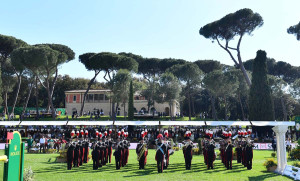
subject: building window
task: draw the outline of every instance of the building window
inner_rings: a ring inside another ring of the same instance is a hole
[[[109,97],[107,95],[103,95],[105,96],[104,99],[105,100],[109,100]]]
[[[89,102],[93,102],[93,95],[95,94],[88,94],[87,97],[87,101]]]
[[[76,96],[73,96],[73,102],[76,102]]]
[[[95,101],[99,101],[100,99],[100,98],[99,94],[94,94],[94,99]]]
[[[104,94],[99,94],[99,100],[104,100],[105,98],[104,99]]]

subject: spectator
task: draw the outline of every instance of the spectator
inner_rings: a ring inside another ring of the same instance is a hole
[[[27,153],[31,152],[30,151],[31,146],[32,147],[33,140],[31,136],[30,134],[27,140]]]
[[[286,150],[289,154],[291,150],[291,141],[289,137],[286,141]]]
[[[277,144],[276,139],[276,138],[275,135],[272,141],[272,146],[274,153],[276,150],[276,146]]]
[[[43,149],[43,153],[45,153],[45,144],[46,140],[44,136],[41,137],[39,143],[40,141],[40,154],[41,152],[42,147]]]

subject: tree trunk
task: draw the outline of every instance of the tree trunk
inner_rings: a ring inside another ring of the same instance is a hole
[[[240,94],[238,91],[238,97],[241,108],[242,113],[243,121],[245,120],[245,115],[243,106]]]
[[[49,103],[51,107],[51,111],[53,112],[51,112],[53,120],[54,118],[55,120],[56,116],[55,109],[53,103],[50,90],[50,85],[48,77],[46,80],[46,85],[48,97],[48,105]]]
[[[194,99],[191,100],[192,104],[192,115],[194,118],[196,114],[195,113],[195,103]]]
[[[188,81],[188,99],[189,113],[189,119],[191,122],[191,103],[190,90],[190,86]]]
[[[36,118],[34,119],[38,120],[39,118],[39,111],[38,96],[38,90],[39,92],[38,87],[38,78],[36,75],[35,87],[36,101]]]
[[[31,82],[30,85],[28,93],[26,99],[24,103],[22,114],[23,116],[25,112],[30,98],[32,89],[33,88],[33,84]]]
[[[123,102],[124,108],[124,120],[126,120],[126,113],[125,115],[126,110],[126,106],[125,102]]]
[[[169,104],[169,109],[170,107],[169,112],[169,113],[171,120],[173,120],[172,111],[172,106],[170,102]]]
[[[10,115],[14,114],[14,110],[16,105],[19,92],[21,84],[21,79],[22,79],[21,75],[17,75],[18,77],[18,81],[16,93],[15,92],[14,99],[12,109]]]
[[[240,50],[240,46],[243,35],[241,35],[238,41],[237,50],[237,55],[239,64],[239,68],[240,68],[243,74],[245,79],[248,86],[251,87],[251,81],[246,71],[242,61]]]
[[[282,95],[280,99],[281,99],[281,102],[283,114],[284,121],[287,121],[287,114],[286,107],[285,103],[284,98]]]
[[[215,104],[215,98],[210,92],[209,96],[210,95],[212,110],[212,115],[214,120],[218,120],[216,113]]]
[[[251,81],[248,75],[244,66],[242,62],[240,62],[240,65],[239,65],[245,79],[248,86],[251,87]]]
[[[53,96],[53,94],[55,86],[57,79],[58,73],[58,69],[56,69],[55,75],[51,85],[50,86],[50,91],[51,99]],[[50,106],[51,106],[49,102],[48,103],[47,107],[46,112],[49,112]]]
[[[84,95],[80,111],[80,116],[84,115],[83,114],[83,111],[86,98],[87,95],[89,91],[91,86],[94,82],[96,78],[99,73],[100,72],[95,72],[95,74],[93,78],[92,78],[88,84],[88,87],[85,93],[84,94]]]
[[[8,120],[10,120],[10,115],[9,117],[8,113],[9,115],[7,102],[8,96],[7,90],[4,95],[4,107],[5,105],[4,110],[4,117],[7,113],[8,117]]]
[[[225,115],[225,120],[227,121],[228,120],[227,109],[227,103],[226,96],[223,96],[224,100],[224,107],[225,105],[224,109]]]
[[[112,101],[112,106],[111,117],[114,122],[115,120],[115,103],[116,102]]]

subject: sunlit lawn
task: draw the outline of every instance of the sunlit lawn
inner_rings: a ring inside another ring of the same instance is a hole
[[[119,170],[115,170],[114,157],[112,163],[97,170],[92,170],[92,161],[78,168],[74,168],[71,170],[67,170],[67,164],[55,162],[57,154],[25,154],[25,168],[31,167],[35,175],[35,180],[40,181],[78,181],[85,180],[89,181],[104,180],[180,180],[247,180],[291,180],[287,177],[268,172],[267,173],[263,163],[266,158],[270,158],[271,154],[271,151],[254,151],[253,170],[248,170],[240,164],[238,164],[234,161],[232,170],[228,170],[220,163],[220,159],[215,161],[215,170],[207,170],[203,161],[203,156],[194,156],[193,158],[191,170],[185,170],[184,160],[182,151],[177,151],[170,159],[170,167],[161,174],[157,174],[156,163],[154,158],[155,152],[154,150],[150,150],[148,157],[148,161],[145,170],[139,170],[135,152],[131,149],[130,153],[128,165]],[[3,170],[3,163],[0,163],[0,178],[2,178]],[[1,150],[0,155],[3,155],[3,150]]]

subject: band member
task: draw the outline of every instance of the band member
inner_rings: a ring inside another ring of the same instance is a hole
[[[130,142],[127,140],[126,139],[128,136],[128,132],[124,132],[123,149],[123,159],[122,166],[124,167],[128,162],[129,152]]]
[[[246,141],[247,132],[244,130],[242,130],[242,146],[241,144],[242,148],[242,163],[244,166],[245,168],[246,166],[246,151],[247,139]]]
[[[219,149],[222,163],[225,165],[225,158],[226,160],[225,155],[225,149],[227,145],[227,142],[225,141],[226,137],[225,138],[226,132],[224,131],[222,131],[222,135],[219,137],[223,138],[219,141],[220,148]]]
[[[100,153],[99,158],[100,164],[99,162],[99,167],[102,167],[103,166],[105,161],[104,160],[104,152],[106,148],[106,147],[102,139],[103,135],[100,131],[99,135],[99,139],[100,138],[98,143],[99,145],[99,149]]]
[[[122,148],[123,150],[122,141],[120,139],[121,132],[119,130],[118,135],[118,137],[117,142],[115,148],[114,156],[115,156],[116,169],[119,170],[122,165]]]
[[[76,146],[75,143],[71,142],[73,141],[71,139],[67,145],[68,146],[67,155],[67,169],[70,170],[72,169],[72,165],[74,160],[74,151]],[[71,133],[71,137],[73,137],[75,133],[73,130]]]
[[[97,170],[99,166],[100,156],[100,146],[98,141],[98,137],[99,133],[100,132],[96,131],[96,138],[93,144],[92,145],[92,149],[93,149],[92,153],[93,165],[93,170]]]
[[[166,148],[165,144],[162,142],[163,136],[162,134],[158,134],[157,139],[157,147],[156,152],[155,159],[157,162],[158,173],[162,173],[163,171],[164,162],[165,158]]]
[[[79,167],[80,165],[81,154],[80,153],[80,145],[78,144],[79,140],[78,142],[79,135],[79,131],[76,131],[76,135],[77,137],[75,143],[76,146],[74,152],[74,160],[73,164],[74,162],[74,167]]]
[[[190,170],[191,169],[192,153],[193,143],[190,138],[191,134],[190,130],[189,132],[188,130],[185,134],[185,141],[183,143],[183,152],[185,160],[186,170]]]
[[[204,140],[203,138],[202,145],[203,151],[204,161],[207,166],[208,154],[208,149],[210,141],[209,130],[206,130],[205,133]]]
[[[105,164],[108,163],[108,148],[107,135],[107,131],[104,132],[103,147],[103,165],[107,165]]]
[[[88,133],[87,129],[85,132],[86,139],[83,143],[84,150],[85,150],[84,154],[83,163],[87,163],[88,162],[89,148]]]
[[[148,153],[147,148],[147,144],[145,140],[144,141],[144,137],[145,137],[147,133],[144,131],[142,131],[141,136],[141,138],[136,148],[137,158],[137,159],[139,163],[139,169],[144,169],[145,164],[146,166],[147,155]]]
[[[210,130],[208,133],[209,138],[210,136],[209,143],[209,144],[207,148],[206,147],[207,151],[207,169],[213,169],[213,163],[215,159],[215,151],[214,153],[215,143],[213,139],[212,140],[213,134],[214,133]]]
[[[164,169],[168,169],[167,168],[169,164],[170,152],[172,151],[172,147],[169,141],[168,142],[168,137],[169,135],[168,130],[165,130],[164,132],[165,138],[164,143],[166,147],[165,157],[164,168]]]
[[[253,148],[254,146],[251,140],[250,141],[250,137],[247,138],[247,143],[245,147],[245,164],[248,170],[251,170],[252,168],[253,151]],[[248,135],[251,135],[251,131],[253,131],[249,129],[248,131]]]
[[[235,143],[234,141],[236,149],[235,150],[237,154],[237,163],[241,163],[242,161],[242,137],[241,132],[242,131],[238,130],[238,136],[235,141]]]
[[[111,136],[112,131],[113,130],[109,129],[109,134],[107,140],[107,144],[106,142],[108,151],[108,158],[110,164],[111,162],[112,149],[113,139],[112,141],[110,134]]]
[[[227,145],[225,149],[226,163],[226,167],[228,171],[229,169],[232,170],[232,166],[233,152],[233,147],[234,147],[232,143],[231,144],[231,140],[229,140]]]

